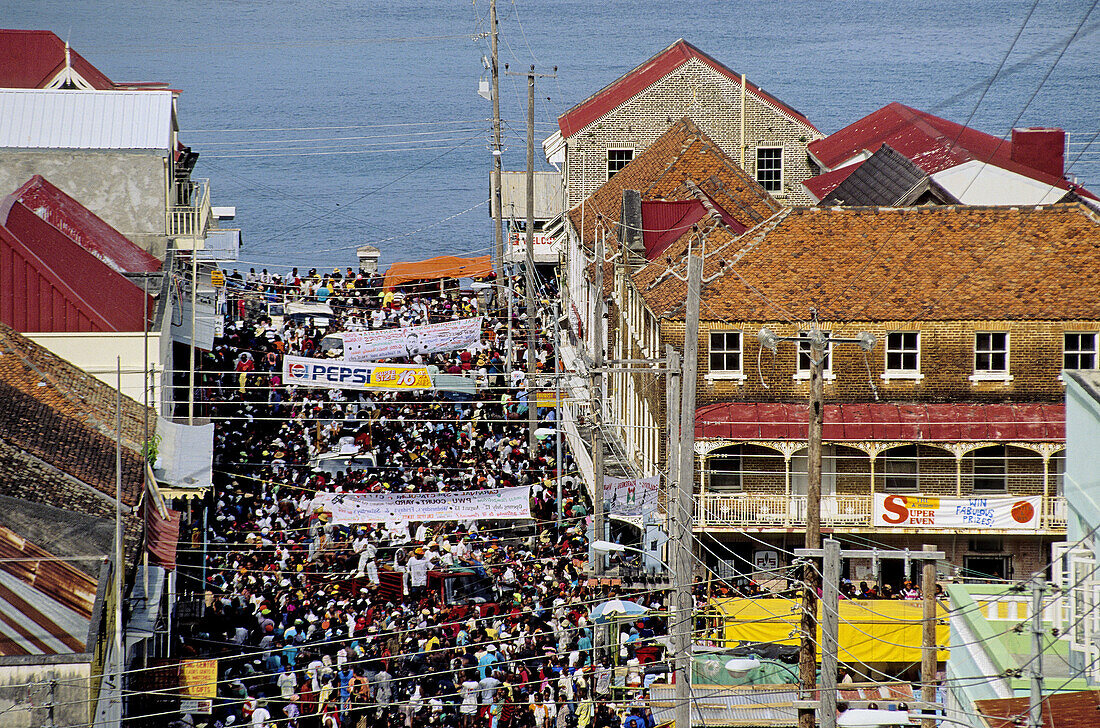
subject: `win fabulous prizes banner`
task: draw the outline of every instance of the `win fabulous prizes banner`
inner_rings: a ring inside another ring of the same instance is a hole
[[[981,497],[965,498],[875,493],[873,504],[873,525],[881,527],[920,528],[929,529],[946,529],[1037,530],[1040,524],[1041,496],[1013,497]]]
[[[369,522],[417,522],[482,519],[510,520],[531,518],[529,485],[505,488],[437,493],[317,493],[312,503],[313,510],[319,508],[331,515],[334,524],[351,524]]]
[[[344,347],[343,358],[348,361],[363,362],[406,357],[452,351],[469,347],[480,342],[482,327],[482,317],[476,317],[418,326],[379,330],[343,333]]]
[[[285,356],[283,367],[284,384],[309,387],[374,390],[405,390],[432,389],[434,385],[427,366],[415,366],[352,362],[340,360]]]

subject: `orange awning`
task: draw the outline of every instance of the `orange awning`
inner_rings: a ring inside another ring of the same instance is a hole
[[[493,273],[490,255],[471,258],[464,258],[452,256],[441,256],[418,262],[396,262],[387,270],[384,280],[384,288],[389,289],[407,282],[416,281],[437,280],[443,278],[481,278]]]

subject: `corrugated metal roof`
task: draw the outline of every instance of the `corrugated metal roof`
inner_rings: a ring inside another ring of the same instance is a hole
[[[691,706],[692,725],[712,727],[723,726],[795,726],[798,722],[798,713],[792,702],[798,699],[798,692],[796,688],[785,689],[779,686],[725,687],[693,685]],[[675,686],[654,683],[650,690],[650,706],[657,725],[674,719],[676,701]]]
[[[173,94],[169,91],[74,91],[19,89],[0,89],[0,148],[33,149],[105,149],[170,151],[173,120]]]

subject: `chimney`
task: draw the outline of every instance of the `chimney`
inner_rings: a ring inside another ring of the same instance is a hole
[[[645,250],[642,230],[641,199],[639,191],[624,189],[622,193],[622,200],[620,234],[620,242],[629,253],[644,258]]]
[[[1030,127],[1028,128],[1013,128],[1011,138],[1011,160],[1037,170],[1060,178],[1064,177],[1065,130],[1058,128]]]

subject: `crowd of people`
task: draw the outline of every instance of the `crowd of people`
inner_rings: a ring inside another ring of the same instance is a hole
[[[524,346],[527,317],[515,306],[513,357],[507,350],[509,321],[475,295],[435,283],[402,291],[384,291],[378,277],[347,273],[237,276],[237,298],[227,309],[225,333],[200,365],[196,396],[215,423],[214,492],[205,523],[194,521],[203,559],[190,571],[202,582],[203,616],[186,626],[185,654],[219,659],[219,692],[209,724],[300,727],[609,728],[652,728],[652,717],[628,696],[647,687],[646,664],[658,659],[667,627],[665,593],[621,589],[586,577],[588,502],[570,477],[557,499],[559,472],[573,472],[569,450],[558,462],[554,438],[528,439],[528,408],[536,404],[523,371],[529,355],[543,372],[557,367],[546,318],[529,322],[536,330],[534,351]],[[460,350],[420,354],[392,362],[424,364],[474,379],[474,394],[449,394],[435,390],[392,392],[288,386],[281,377],[284,355],[314,355],[326,334],[416,325],[482,316],[482,340]],[[532,520],[413,521],[403,517],[376,523],[340,523],[314,501],[317,493],[439,493],[511,487],[528,487]],[[281,326],[256,302],[287,295],[326,302],[335,312],[328,322],[286,318]],[[614,598],[631,599],[648,610],[607,630],[589,617],[593,606]],[[345,468],[316,468],[320,453],[343,452]],[[553,428],[554,409],[537,411],[538,425]]]

